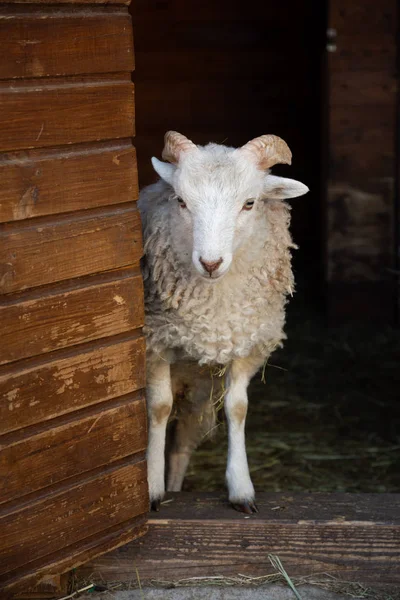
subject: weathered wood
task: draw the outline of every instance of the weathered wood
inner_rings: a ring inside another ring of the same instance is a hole
[[[0,543],[0,584],[9,579],[7,574],[27,563],[27,557],[38,559],[100,532],[104,527],[104,521],[110,527],[124,522],[146,511],[148,507],[147,480],[146,462],[130,458],[105,468],[100,472],[93,471],[85,478],[75,478],[72,483],[59,484],[45,495],[40,496],[29,504],[13,505],[0,511],[0,524],[2,532]]]
[[[325,212],[327,236],[326,255],[328,310],[331,319],[335,321],[341,316],[345,318],[368,318],[368,306],[371,319],[379,317],[379,304],[372,300],[381,294],[387,320],[392,320],[394,309],[387,307],[390,299],[394,302],[394,285],[388,286],[388,273],[395,265],[394,219],[395,193],[394,186],[396,166],[395,144],[397,124],[395,110],[398,92],[398,80],[396,72],[397,52],[397,3],[393,0],[385,0],[379,5],[370,0],[357,1],[349,3],[344,0],[332,0],[329,6],[328,27],[338,31],[335,41],[336,51],[328,54],[329,106],[329,157],[327,207]],[[362,294],[367,284],[371,291],[371,302]],[[336,314],[332,294],[338,303]],[[346,295],[348,299],[348,308],[344,307]]]
[[[2,333],[2,344],[0,350],[0,364],[6,363],[97,339],[119,334],[144,325],[143,286],[140,273],[131,269],[126,269],[74,281],[10,296],[0,302],[0,329]]]
[[[140,329],[143,324],[143,288],[138,266],[142,253],[141,224],[135,203],[138,193],[135,149],[131,146],[134,133],[134,110],[132,22],[124,1],[87,0],[0,2],[0,49],[3,59],[0,66],[0,327],[5,335],[0,351],[0,474],[0,597],[29,590],[47,576],[64,572],[145,532],[148,495],[144,453],[147,427],[144,401],[145,343]]]
[[[339,32],[352,33],[363,32],[366,36],[365,41],[368,42],[370,33],[378,32],[381,34],[385,32],[389,32],[394,35],[397,31],[396,8],[396,3],[391,0],[383,0],[378,3],[373,0],[360,0],[349,2],[346,0],[334,0],[330,5],[329,10],[330,26],[337,28]]]
[[[0,504],[21,498],[21,492],[26,495],[69,478],[97,468],[146,449],[146,410],[144,397],[129,396],[110,403],[102,403],[92,408],[69,415],[45,425],[39,425],[36,431],[24,431],[0,436],[0,480],[2,484],[0,491]]]
[[[8,293],[67,279],[127,266],[138,262],[142,254],[142,237],[139,213],[134,206],[123,206],[107,209],[98,209],[49,220],[48,218],[36,219],[32,222],[14,223],[0,225],[0,293]]]
[[[134,136],[134,102],[133,85],[127,75],[118,75],[70,77],[66,80],[35,80],[4,82],[0,84],[0,104],[2,108],[0,115],[0,150],[4,151],[119,138]]]
[[[335,52],[328,60],[329,68],[332,72],[337,71],[366,71],[370,70],[395,74],[396,66],[396,41],[392,33],[384,33],[377,31],[372,31],[367,34],[365,32],[354,31],[354,21],[351,26],[351,31],[346,33],[340,28],[336,39],[337,47]],[[366,36],[368,36],[368,41],[366,44]]]
[[[31,588],[27,588],[20,594],[16,596],[16,600],[28,600],[36,598],[42,600],[46,598],[52,598],[68,595],[68,574],[45,575],[38,585]]]
[[[364,106],[370,104],[379,106],[381,110],[383,105],[393,106],[397,92],[397,82],[395,73],[390,73],[383,70],[375,71],[370,70],[366,71],[356,71],[341,69],[343,70],[331,72],[331,82],[332,90],[330,96],[330,106]]]
[[[39,560],[34,560],[11,573],[0,589],[8,596],[13,597],[16,591],[23,590],[40,582],[43,576],[48,573],[64,573],[88,561],[98,554],[105,553],[125,544],[132,539],[140,537],[147,533],[148,527],[144,516],[140,515],[123,523],[100,532],[100,533],[75,543]]]
[[[136,153],[130,139],[112,142],[85,144],[54,149],[21,151],[17,152],[0,154],[0,178],[3,184],[0,190],[0,222],[17,220],[129,202],[138,198]]]
[[[0,433],[2,434],[48,420],[112,398],[131,393],[144,387],[145,355],[145,347],[143,338],[138,338],[131,334],[124,334],[115,338],[93,342],[74,348],[62,350],[37,358],[20,361],[9,366],[0,367]]]
[[[4,7],[0,6],[0,52],[3,57],[0,66],[0,79],[69,75],[92,73],[106,73],[122,71],[130,71],[134,69],[132,23],[126,8],[82,8],[72,11],[68,8],[14,7]]]
[[[131,543],[112,553],[91,561],[79,569],[79,575],[94,574],[101,581],[130,581],[137,567],[142,582],[155,580],[174,581],[188,577],[244,574],[252,576],[262,576],[272,573],[273,569],[268,559],[269,552],[278,555],[289,573],[294,576],[328,573],[349,581],[400,583],[398,560],[400,549],[400,537],[399,494],[258,494],[257,501],[260,513],[249,518],[237,513],[227,505],[225,497],[217,494],[169,494],[173,501],[162,506],[159,514],[152,514],[149,523],[149,532],[146,538]]]

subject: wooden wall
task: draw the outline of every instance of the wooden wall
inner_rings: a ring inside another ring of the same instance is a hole
[[[292,167],[276,167],[276,173],[300,179],[309,185],[313,193],[293,202],[293,229],[296,241],[318,259],[320,239],[320,124],[321,98],[320,72],[325,33],[324,4],[310,0],[289,0],[283,4],[252,0],[244,5],[240,0],[197,0],[190,2],[183,0],[135,0],[131,8],[134,19],[136,65],[137,141],[140,186],[156,180],[150,161],[152,154],[160,158],[165,130],[178,130],[200,144],[212,141],[235,146],[241,145],[253,137],[266,133],[274,133],[284,138],[292,149],[294,158]]]
[[[131,19],[127,7],[116,1],[108,4],[84,2],[67,4],[54,1],[50,4],[0,4],[0,299],[0,587],[3,591],[37,581],[45,573],[59,573],[144,532],[148,498],[144,453],[147,441],[144,391],[143,289],[139,266],[142,249],[140,219],[135,204],[138,192],[135,148],[131,145],[134,132],[134,88],[130,78],[134,63]]]
[[[393,321],[395,302],[398,286],[391,271],[396,265],[396,222],[396,185],[398,158],[396,151],[398,125],[397,116],[398,95],[397,52],[398,13],[396,0],[383,0],[379,2],[372,0],[330,0],[329,27],[333,29],[332,51],[328,56],[329,92],[329,161],[327,211],[326,270],[328,307],[331,318],[376,318]]]

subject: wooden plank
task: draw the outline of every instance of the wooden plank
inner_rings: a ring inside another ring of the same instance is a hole
[[[142,255],[142,238],[139,213],[135,207],[123,207],[108,209],[97,209],[54,220],[43,218],[31,222],[4,224],[0,226],[0,293],[8,293],[71,278],[122,267],[137,263]]]
[[[145,512],[148,508],[147,475],[145,460],[138,462],[129,457],[123,461],[104,468],[100,472],[92,473],[85,479],[75,479],[73,483],[67,483],[54,488],[52,492],[28,504],[17,505],[14,503],[0,513],[0,522],[2,534],[0,542],[0,584],[7,580],[7,574],[24,565],[33,559],[38,559],[101,532],[105,521],[109,528]]]
[[[274,572],[268,558],[269,553],[278,555],[292,577],[326,573],[351,581],[400,584],[400,571],[398,567],[398,558],[400,551],[400,517],[398,509],[400,494],[273,494],[258,494],[257,501],[260,513],[249,518],[237,513],[227,505],[225,497],[217,494],[169,494],[173,501],[163,506],[159,514],[152,514],[149,523],[149,533],[143,540],[131,543],[117,551],[89,562],[79,569],[78,574],[82,576],[95,573],[98,581],[131,581],[137,567],[142,582],[160,580],[173,582],[188,577],[232,576],[240,573],[254,577],[266,575]]]
[[[350,33],[352,34],[362,32],[365,34],[365,40],[368,44],[368,37],[370,32],[379,33],[389,32],[394,35],[397,31],[396,8],[396,3],[392,0],[383,0],[378,3],[374,0],[365,0],[353,2],[348,2],[348,0],[336,0],[329,5],[329,26],[337,29],[341,33]]]
[[[16,596],[16,600],[27,600],[35,598],[42,600],[46,598],[53,598],[68,594],[68,574],[58,575],[46,575],[37,585],[30,588],[26,587],[22,593]]]
[[[0,150],[4,151],[103,140],[117,138],[126,138],[134,135],[134,89],[129,76],[119,75],[109,75],[103,76],[71,77],[64,81],[55,79],[5,82],[0,84],[0,104],[2,108],[0,115]]]
[[[392,33],[385,34],[375,31],[371,31],[368,35],[352,31],[348,33],[344,33],[340,29],[336,40],[337,44],[337,48],[336,52],[330,54],[328,58],[329,69],[336,71],[346,70],[353,71],[358,70],[387,72],[395,75],[396,65],[396,42]]]
[[[397,80],[395,74],[382,71],[351,71],[347,70],[337,71],[331,72],[330,83],[331,88],[330,101],[331,107],[340,106],[361,106],[370,105],[379,106],[383,111],[385,106],[391,108],[394,104],[397,92]]]
[[[23,77],[35,77],[130,71],[134,70],[133,49],[133,38],[131,18],[126,8],[88,8],[72,10],[67,8],[34,7],[26,8],[0,6],[0,52],[3,57],[0,66],[0,79],[11,79]]]
[[[122,203],[136,200],[138,196],[136,153],[130,139],[120,141],[79,145],[52,149],[23,151],[0,154],[0,178],[3,184],[0,190],[0,222],[16,220]]]
[[[105,553],[144,535],[148,529],[145,516],[141,515],[121,524],[104,530],[99,534],[92,536],[41,559],[32,561],[27,565],[14,571],[2,585],[0,582],[0,588],[7,596],[11,593],[13,597],[16,591],[23,591],[28,586],[36,586],[46,574],[55,572],[64,573],[76,568],[101,553]]]
[[[394,111],[390,110],[384,106],[367,105],[362,107],[352,106],[341,106],[332,108],[330,112],[330,176],[331,180],[361,183],[367,177],[371,179],[376,178],[393,177],[394,159],[394,137],[396,128]]]
[[[38,431],[13,433],[0,437],[0,478],[2,485],[0,492],[0,503],[11,501],[69,478],[113,462],[134,453],[143,452],[146,448],[147,439],[146,430],[146,408],[143,396],[139,398],[129,396],[116,402],[97,405],[93,408],[68,415],[57,421],[49,421],[45,427],[39,425]]]
[[[118,271],[71,282],[12,296],[0,301],[0,329],[2,333],[2,344],[0,350],[0,364],[3,364],[85,342],[118,334],[144,326],[143,285],[140,273],[130,270]]]
[[[1,434],[16,430],[114,398],[134,392],[145,386],[145,346],[144,339],[124,334],[115,338],[94,342],[74,348],[55,352],[41,358],[29,359],[15,363],[10,366],[0,367],[0,416]]]

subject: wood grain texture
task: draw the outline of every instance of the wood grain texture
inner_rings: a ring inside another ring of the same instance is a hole
[[[138,262],[142,254],[142,237],[139,213],[134,206],[99,209],[72,215],[58,220],[38,219],[30,222],[6,224],[0,225],[0,293],[8,293],[71,278],[131,265]]]
[[[47,215],[87,209],[133,201],[138,198],[136,152],[130,140],[122,140],[113,142],[85,144],[42,150],[28,150],[10,153],[0,153],[0,178],[3,184],[0,190],[0,222],[18,220]]]
[[[132,22],[126,8],[83,8],[72,11],[68,8],[32,7],[24,10],[14,6],[2,8],[0,4],[0,52],[3,58],[0,65],[0,79],[70,75],[92,73],[104,73],[130,71],[134,69]]]
[[[347,3],[342,0],[334,0],[330,3],[328,26],[337,30],[336,51],[329,54],[328,60],[329,94],[329,158],[326,227],[328,234],[326,244],[326,277],[331,289],[344,289],[344,285],[350,286],[349,304],[356,318],[367,313],[362,305],[366,302],[361,292],[350,292],[363,284],[380,283],[385,306],[390,295],[394,299],[393,290],[388,292],[386,284],[389,269],[395,264],[394,238],[396,158],[396,107],[398,100],[398,79],[396,71],[397,52],[396,48],[397,4],[394,0],[385,0],[379,5],[369,0]],[[349,311],[343,308],[343,294],[334,292],[338,303],[338,314],[350,316]],[[335,322],[334,306],[330,298],[328,311]],[[371,318],[375,318],[376,309],[371,301],[370,306]],[[393,310],[386,310],[387,320],[392,320]]]
[[[136,338],[130,333],[109,340],[92,342],[75,348],[63,350],[46,355],[41,358],[29,359],[4,367],[0,367],[0,421],[2,434],[48,420],[116,397],[134,392],[145,386],[145,346],[143,338]]]
[[[101,338],[107,337],[142,327],[144,322],[143,287],[140,273],[127,269],[59,285],[12,296],[0,301],[0,328],[3,342],[0,351],[0,364],[6,363]]]
[[[377,105],[382,109],[386,104],[389,107],[394,105],[396,98],[397,90],[397,81],[395,73],[389,73],[384,70],[374,71],[370,70],[366,71],[354,71],[346,69],[339,71],[334,71],[331,75],[331,89],[330,102],[331,106],[356,106],[358,107],[370,104]]]
[[[29,557],[36,560],[99,533],[105,528],[122,523],[146,511],[148,507],[147,472],[145,461],[136,462],[131,459],[105,468],[103,472],[90,474],[86,479],[77,479],[73,482],[55,487],[52,492],[27,505],[14,505],[0,513],[0,522],[2,533],[0,544],[0,583],[7,578],[6,574],[29,562]]]
[[[113,462],[136,452],[143,452],[146,448],[147,437],[146,432],[146,408],[144,398],[134,399],[128,397],[110,405],[99,404],[90,410],[72,414],[53,422],[33,433],[25,432],[0,436],[0,503],[13,501],[21,497],[69,478]]]
[[[350,3],[346,0],[334,0],[330,5],[330,26],[337,28],[340,32],[351,33],[363,32],[366,36],[366,42],[368,42],[368,34],[376,32],[382,33],[389,32],[393,35],[396,31],[397,26],[396,15],[396,3],[391,0],[383,0],[378,3],[373,0],[357,0]]]
[[[163,506],[159,514],[150,516],[148,535],[143,539],[131,543],[117,551],[94,560],[79,569],[81,576],[93,573],[102,581],[129,581],[136,566],[143,581],[159,580],[174,581],[187,577],[244,574],[252,576],[261,576],[274,572],[268,558],[269,553],[278,554],[290,575],[297,576],[326,573],[351,581],[399,583],[398,557],[400,550],[400,523],[398,510],[399,494],[259,494],[257,498],[260,513],[247,519],[229,507],[225,499],[217,494],[183,494],[169,494],[173,501]]]
[[[108,528],[97,534],[73,544],[39,560],[34,560],[4,577],[3,582],[0,586],[0,590],[8,597],[14,597],[15,592],[37,585],[47,573],[64,573],[86,562],[99,554],[113,550],[135,538],[141,537],[148,532],[145,515],[140,515],[121,524]]]
[[[30,588],[26,587],[22,593],[16,596],[16,600],[25,600],[36,599],[43,600],[47,598],[53,598],[68,594],[68,574],[58,575],[48,575],[44,576],[40,583]]]
[[[35,80],[4,82],[0,84],[0,104],[2,108],[0,115],[0,150],[4,151],[110,139],[130,137],[134,135],[134,89],[129,76],[120,75],[116,77],[111,75],[99,76],[71,77],[66,80]]]

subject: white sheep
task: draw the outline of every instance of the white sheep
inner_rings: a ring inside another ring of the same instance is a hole
[[[289,231],[289,207],[281,200],[305,194],[309,189],[298,181],[270,175],[269,168],[278,163],[291,163],[291,153],[285,142],[277,136],[263,135],[237,149],[215,144],[197,146],[183,135],[170,131],[165,136],[164,163],[153,157],[152,164],[161,179],[141,191],[139,203],[145,238],[144,271],[146,315],[145,331],[148,351],[147,388],[149,439],[147,455],[149,492],[153,510],[158,510],[165,491],[165,450],[166,428],[175,398],[178,414],[174,442],[170,456],[167,490],[180,491],[191,453],[213,425],[213,414],[210,366],[227,366],[224,404],[228,428],[228,453],[226,479],[230,501],[236,509],[248,513],[256,512],[254,488],[249,473],[245,445],[245,419],[247,411],[247,388],[250,380],[285,337],[284,330],[286,296],[294,290],[290,249],[294,247]]]

